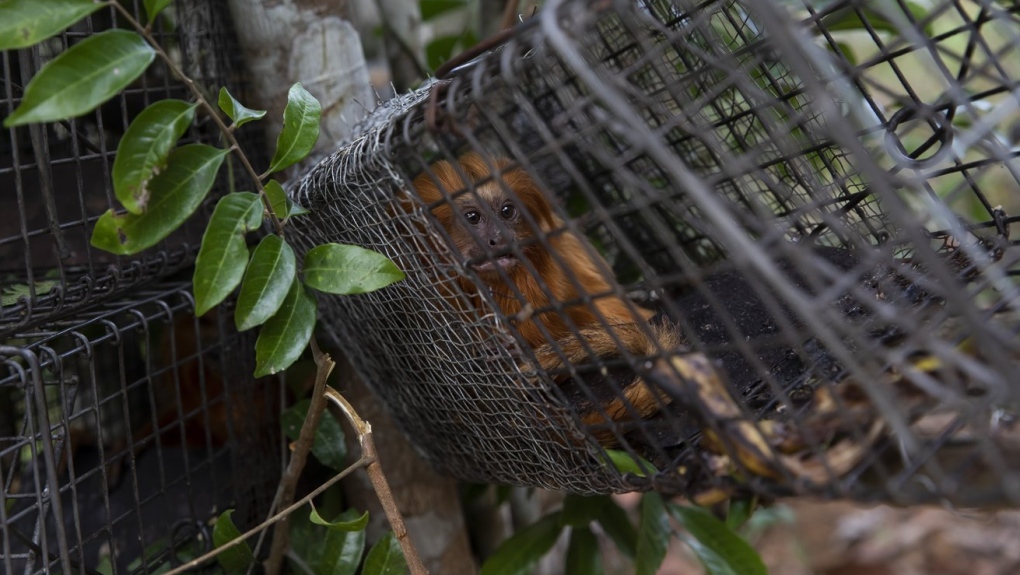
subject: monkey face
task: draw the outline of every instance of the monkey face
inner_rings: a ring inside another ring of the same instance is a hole
[[[435,162],[428,171],[414,178],[414,187],[421,199],[431,206],[432,214],[444,229],[465,264],[483,276],[487,283],[500,282],[499,270],[518,274],[523,269],[518,258],[522,253],[533,265],[547,255],[545,244],[535,238],[546,238],[551,231],[563,227],[547,199],[523,169],[511,166],[507,159],[486,159],[474,152],[461,156],[457,167],[446,161]]]
[[[491,182],[478,187],[474,194],[466,194],[456,199],[454,203],[461,216],[456,218],[450,232],[456,246],[469,265],[476,271],[482,273],[494,273],[497,267],[509,270],[519,264],[515,254],[510,251],[512,245],[532,235],[526,221],[522,218],[519,205],[496,184]],[[495,257],[488,258],[486,249]]]

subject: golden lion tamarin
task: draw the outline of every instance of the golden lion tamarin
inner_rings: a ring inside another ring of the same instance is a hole
[[[531,348],[541,368],[552,373],[558,384],[570,380],[563,363],[577,364],[623,356],[649,357],[678,348],[681,340],[675,327],[647,323],[654,313],[623,300],[614,289],[616,283],[605,261],[579,236],[569,231],[548,200],[525,171],[506,159],[485,157],[469,152],[458,159],[459,168],[444,160],[431,165],[430,170],[414,178],[414,189],[449,236],[454,252],[473,270],[488,289],[504,316],[513,320],[522,339]],[[623,399],[617,393],[598,403],[601,411],[585,411],[583,422],[590,425],[606,422],[602,412],[615,421],[626,420],[631,409],[643,418],[656,413],[669,398],[653,391],[635,373],[623,390]],[[458,281],[465,293],[472,294],[475,306],[483,306],[476,282],[465,276]],[[604,443],[611,441],[605,434],[597,434]]]

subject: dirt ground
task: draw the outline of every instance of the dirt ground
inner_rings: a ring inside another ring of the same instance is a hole
[[[839,502],[821,502],[795,500],[782,503],[764,512],[764,526],[752,527],[749,539],[758,550],[772,575],[1020,575],[1020,511],[981,512],[948,510],[932,507],[902,509],[883,506],[862,506]],[[658,575],[687,575],[704,573],[702,568],[682,544],[676,542]]]

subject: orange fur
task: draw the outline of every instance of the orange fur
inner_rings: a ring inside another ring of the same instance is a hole
[[[583,239],[567,230],[547,199],[524,170],[505,159],[487,159],[474,152],[459,157],[457,166],[445,161],[437,162],[413,181],[415,190],[451,238],[455,254],[467,262],[494,262],[481,246],[479,228],[490,245],[515,245],[538,275],[533,275],[528,266],[516,260],[502,270],[516,289],[510,286],[495,265],[474,267],[505,317],[516,321],[517,330],[546,372],[563,367],[563,361],[576,364],[596,358],[607,358],[621,355],[621,345],[633,356],[649,356],[678,347],[681,340],[674,330],[646,323],[654,313],[629,303],[614,293],[615,279],[608,272],[609,266]],[[636,377],[633,384],[627,386],[620,397],[601,409],[612,421],[626,419],[631,408],[644,418],[654,413],[669,400]],[[524,217],[500,222],[496,228],[476,227],[476,232],[467,231],[468,223],[453,210],[475,211],[496,221],[500,206],[508,203],[526,211],[537,226],[536,230]],[[483,306],[476,283],[466,276],[459,279],[460,288],[473,296],[475,306]],[[589,424],[603,423],[606,418],[600,413],[586,413],[582,419]],[[488,166],[497,168],[494,176]],[[561,373],[559,382],[568,377]],[[508,246],[501,253],[512,251]]]
[[[517,167],[509,168],[509,160],[500,159],[491,161],[501,173],[500,178],[511,188],[539,226],[538,234],[526,226],[527,236],[516,238],[520,243],[538,235],[547,238],[549,250],[539,242],[526,243],[521,249],[541,278],[541,284],[524,265],[518,265],[506,272],[524,299],[513,292],[497,272],[481,273],[482,278],[491,289],[495,300],[506,317],[521,318],[526,307],[543,311],[519,323],[517,327],[522,337],[530,347],[535,348],[573,336],[575,332],[571,324],[579,330],[602,325],[600,314],[609,326],[645,321],[653,315],[650,311],[628,304],[612,293],[613,279],[602,272],[609,266],[575,234],[563,231],[564,223],[554,212],[548,201],[523,170]],[[431,170],[445,190],[445,195],[428,173],[420,174],[413,183],[420,197],[428,204],[437,204],[431,212],[449,233],[459,225],[450,202],[443,199],[468,189],[469,185],[449,162],[442,161],[432,165]],[[489,177],[489,169],[484,159],[476,153],[467,153],[459,159],[461,168],[474,186]],[[461,278],[461,286],[467,294],[478,290],[470,278]],[[583,301],[584,296],[597,297],[593,302],[594,309]],[[548,341],[537,323],[545,327],[552,339]],[[633,352],[646,351],[648,346],[638,346]],[[563,306],[562,314],[551,308]]]

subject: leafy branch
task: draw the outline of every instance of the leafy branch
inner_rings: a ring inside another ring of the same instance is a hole
[[[331,395],[355,426],[364,451],[360,459],[308,496],[293,504],[296,483],[313,446],[325,404],[325,383],[334,364],[312,340],[317,312],[315,291],[340,295],[371,292],[403,279],[404,275],[387,257],[356,245],[320,244],[305,255],[300,265],[284,234],[288,220],[308,212],[291,201],[278,183],[268,178],[308,156],[318,138],[321,106],[299,83],[290,87],[283,125],[270,165],[260,175],[240,146],[233,132],[244,124],[261,119],[266,112],[247,108],[221,87],[216,108],[151,35],[151,24],[172,0],[144,0],[149,22],[145,25],[116,1],[72,0],[8,0],[0,4],[0,50],[26,48],[44,40],[103,7],[112,7],[135,31],[116,29],[96,34],[72,46],[42,67],[27,85],[20,105],[3,121],[5,127],[62,120],[89,113],[136,81],[157,57],[188,87],[195,101],[163,100],[153,103],[136,116],[119,142],[112,173],[114,192],[123,210],[110,209],[96,220],[91,245],[118,255],[135,255],[157,244],[179,228],[206,199],[228,154],[234,153],[248,175],[256,192],[234,191],[219,199],[203,237],[196,261],[193,282],[196,316],[217,306],[240,287],[234,321],[239,332],[261,326],[255,346],[255,378],[277,373],[294,363],[311,341],[317,368],[316,387],[292,456],[272,509],[283,509],[243,536],[233,525],[229,511],[219,517],[213,534],[218,548],[180,568],[198,565],[216,555],[228,572],[247,569],[256,557],[244,542],[248,536],[278,523],[266,571],[278,573],[287,547],[287,523],[292,512],[354,469],[367,467],[403,551],[392,546],[393,538],[381,540],[369,554],[364,573],[387,573],[408,561],[415,575],[426,573],[406,535],[406,531],[375,457],[370,428],[335,391]],[[197,108],[210,117],[226,141],[226,148],[197,144],[177,145],[194,121]],[[267,220],[272,228],[249,257],[246,237],[262,227]],[[321,521],[330,530],[339,524]]]
[[[142,26],[129,11],[117,2],[112,3],[118,13],[138,31],[175,76],[186,85],[199,104],[214,122],[239,160],[258,190],[260,198],[263,202],[276,233],[283,236],[284,230],[282,223],[269,201],[262,183],[270,172],[259,176],[242,150],[234,134],[235,129],[251,119],[262,118],[266,111],[249,116],[242,113],[249,110],[241,106],[229,109],[223,108],[222,94],[226,93],[225,87],[221,89],[220,107],[228,114],[234,122],[232,126],[227,126],[208,100],[203,95],[194,81],[185,74],[176,63],[164,50],[151,33],[151,26],[159,12],[169,4],[171,0],[156,2],[149,0],[146,4],[146,9],[151,11],[149,15],[149,24]],[[315,141],[315,137],[302,156],[307,155]],[[241,121],[234,117],[232,113],[238,113]],[[306,98],[314,99],[309,93]],[[231,103],[236,102],[231,96]],[[318,115],[315,119],[317,128]],[[288,107],[290,103],[289,94]]]
[[[148,0],[149,24],[144,26],[119,3],[88,0],[55,0],[39,4],[30,0],[9,0],[0,5],[0,18],[9,34],[0,39],[0,50],[27,47],[43,40],[103,6],[112,6],[137,32],[117,29],[100,33],[74,45],[42,67],[25,88],[22,102],[4,122],[5,127],[66,119],[92,111],[138,79],[157,56],[191,90],[195,103],[166,99],[150,105],[134,119],[118,145],[113,172],[114,193],[125,210],[110,209],[97,220],[91,240],[92,245],[119,255],[135,255],[164,239],[188,219],[209,194],[227,154],[232,152],[243,165],[257,192],[235,192],[220,199],[204,235],[195,265],[194,284],[197,315],[205,314],[241,286],[235,322],[240,331],[263,325],[256,346],[257,360],[256,377],[276,373],[292,364],[307,346],[315,323],[315,297],[311,290],[340,295],[370,291],[403,279],[403,273],[384,256],[358,246],[326,244],[309,251],[300,267],[284,236],[286,221],[306,211],[289,200],[278,183],[267,178],[308,156],[318,137],[321,106],[299,83],[290,88],[283,126],[270,166],[259,175],[238,143],[233,132],[246,123],[260,119],[266,112],[247,108],[222,88],[219,93],[218,111],[158,43],[149,30],[154,19],[169,1]],[[224,149],[204,144],[176,145],[193,121],[198,108],[211,117],[229,145]],[[275,232],[265,237],[250,259],[246,246],[246,235],[260,228],[266,218]],[[228,126],[220,112],[232,120]]]

